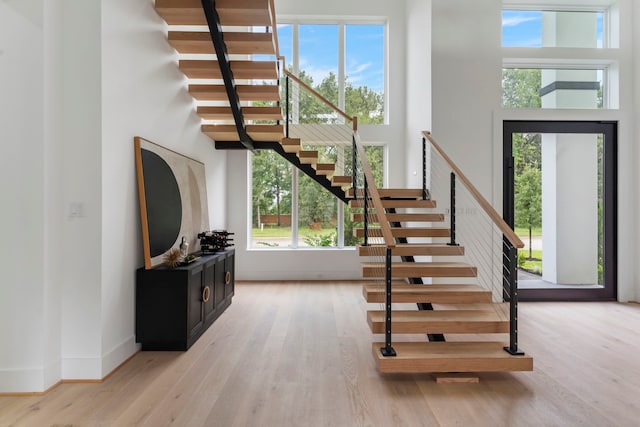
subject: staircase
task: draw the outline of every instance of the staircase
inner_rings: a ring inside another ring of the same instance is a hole
[[[532,357],[512,355],[503,350],[506,344],[499,336],[510,333],[508,310],[504,303],[493,303],[491,292],[473,283],[416,284],[394,281],[392,285],[392,300],[394,304],[413,303],[414,309],[392,309],[391,323],[394,336],[393,347],[398,355],[386,358],[379,350],[385,346],[385,342],[374,342],[371,349],[379,371],[387,373],[410,372],[459,372],[520,371],[532,370]],[[422,199],[421,190],[414,190],[414,197],[408,197],[407,190],[385,190],[382,205],[410,211],[385,215],[394,226],[390,228],[394,238],[398,240],[409,238],[430,238],[431,242],[399,243],[391,250],[394,257],[430,257],[431,261],[415,262],[393,261],[391,271],[392,279],[443,278],[476,278],[477,267],[465,262],[450,260],[465,254],[464,246],[448,244],[450,229],[441,225],[446,215],[434,212],[436,201]],[[384,244],[370,244],[357,246],[358,254],[365,259],[362,263],[362,275],[366,278],[382,278],[384,267],[381,262],[369,261],[370,257],[380,257]],[[363,284],[363,296],[368,303],[380,305],[386,303],[386,288],[382,282]],[[385,334],[386,310],[367,310],[367,320],[373,334]],[[415,334],[446,334],[447,340],[443,342],[399,340],[398,335],[415,339]],[[381,228],[373,228],[367,233],[370,237],[381,236]],[[418,304],[431,304],[434,310],[418,310]],[[370,214],[371,223],[379,226],[377,214]],[[348,203],[354,208],[363,206],[363,200]],[[356,236],[365,236],[364,228],[354,229]],[[353,220],[363,220],[364,213],[353,214]],[[411,223],[412,227],[397,227],[400,222]],[[487,341],[486,335],[498,336],[495,340]],[[416,204],[422,205],[421,211],[415,211]],[[448,261],[437,261],[445,256]]]
[[[269,149],[274,150],[353,208],[363,209],[366,201],[375,204],[373,210],[353,214],[353,221],[377,224],[377,227],[353,229],[356,236],[377,241],[357,248],[362,258],[363,293],[367,302],[373,304],[388,303],[383,279],[386,266],[378,258],[388,247],[392,247],[391,275],[393,306],[391,328],[396,335],[407,335],[407,340],[392,342],[397,356],[385,358],[379,350],[387,343],[373,342],[372,350],[379,372],[464,372],[533,370],[532,357],[506,353],[504,337],[487,341],[486,334],[505,334],[510,332],[510,318],[504,303],[493,302],[492,292],[468,282],[449,284],[419,284],[424,279],[452,278],[473,279],[478,273],[477,266],[454,259],[465,255],[465,247],[446,244],[452,230],[443,224],[446,215],[436,211],[436,202],[425,197],[425,189],[377,189],[372,193],[352,188],[353,177],[342,175],[335,164],[318,162],[318,151],[306,150],[301,139],[289,137],[281,106],[280,76],[285,73],[295,80],[280,64],[273,0],[215,0],[215,10],[212,2],[197,0],[156,0],[154,7],[169,26],[168,41],[180,54],[189,54],[188,59],[180,58],[178,66],[189,80],[188,91],[198,103],[197,112],[203,120],[202,131],[211,138],[219,149]],[[386,333],[387,312],[373,309],[367,312],[367,320],[373,334]],[[353,123],[354,140],[358,140],[356,118],[351,118],[336,108],[341,115]],[[414,303],[416,309],[395,309],[401,303]],[[269,55],[272,60],[254,60],[252,55]],[[447,339],[429,342],[425,338],[437,335]],[[427,243],[410,243],[415,238],[432,240]],[[424,261],[415,262],[415,257],[426,257]]]

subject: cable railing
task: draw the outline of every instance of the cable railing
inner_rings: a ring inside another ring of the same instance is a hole
[[[423,147],[425,170],[423,180],[430,190],[432,197],[439,201],[439,206],[447,211],[446,218],[449,222],[451,231],[450,245],[463,245],[465,261],[476,266],[477,272],[475,282],[485,289],[491,291],[494,302],[509,302],[510,341],[505,350],[512,354],[523,354],[518,348],[517,325],[518,294],[517,279],[517,249],[525,246],[521,240],[438,144],[429,132],[423,132]],[[445,282],[449,279],[439,279],[439,282]]]

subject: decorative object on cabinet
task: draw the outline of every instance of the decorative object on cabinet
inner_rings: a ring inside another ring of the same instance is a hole
[[[179,249],[175,248],[171,248],[165,253],[164,258],[164,264],[169,268],[174,268],[178,266],[182,262],[183,258]]]
[[[162,266],[151,269],[141,268],[137,270],[136,283],[136,341],[142,344],[142,350],[187,350],[227,308],[231,304],[234,290],[235,251],[231,249],[211,255],[203,255],[190,264],[182,265],[172,269]]]
[[[184,235],[184,243],[195,249],[198,231],[208,228],[208,207],[204,164],[198,161],[173,151],[140,137],[135,137],[134,141],[143,241],[145,268],[149,269],[164,263],[163,255],[170,249],[179,245]]]
[[[198,234],[197,236],[200,240],[200,245],[202,253],[214,253],[233,246],[233,239],[228,236],[234,235],[234,233],[224,230],[215,230],[211,231],[206,231]]]

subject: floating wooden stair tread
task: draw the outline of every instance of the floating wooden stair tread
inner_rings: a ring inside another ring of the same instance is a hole
[[[394,237],[450,237],[450,228],[432,227],[391,227],[391,232]],[[369,237],[383,237],[382,230],[379,228],[368,228],[368,233]],[[364,237],[365,233],[363,228],[353,228],[353,235],[360,238]]]
[[[353,178],[351,176],[347,176],[333,175],[331,179],[332,185],[337,187],[346,188],[351,187]]]
[[[278,86],[274,85],[237,85],[236,90],[240,101],[278,101],[280,98]],[[199,85],[189,85],[189,92],[196,100],[211,101],[224,101],[228,100],[227,93],[224,85]]]
[[[446,304],[460,304],[491,303],[492,299],[492,293],[477,285],[454,284],[442,285],[416,285],[400,284],[392,283],[393,289],[392,301],[398,303],[423,303]],[[383,284],[375,284],[369,283],[363,285],[363,294],[366,301],[370,303],[384,303],[386,299],[385,288]]]
[[[332,163],[317,163],[315,167],[317,174],[322,175],[329,177],[333,176],[335,169],[336,165]]]
[[[246,128],[249,135],[254,141],[269,142],[275,142],[280,140],[283,136],[284,129],[282,125],[247,125]],[[239,141],[239,136],[235,125],[202,125],[201,128],[203,133],[207,134],[211,138],[217,141]]]
[[[277,65],[275,61],[230,61],[230,66],[235,79],[246,79],[275,80],[278,78],[277,73]],[[189,78],[196,79],[222,79],[219,62],[215,60],[179,60],[179,69]]]
[[[394,357],[385,357],[380,354],[380,348],[384,347],[384,343],[373,343],[372,348],[373,355],[380,372],[387,373],[417,373],[440,372],[486,372],[509,371],[533,371],[533,360],[529,355],[517,356],[510,355],[502,348],[508,344],[500,342],[393,342],[393,347],[398,355]]]
[[[282,120],[282,115],[280,107],[242,107],[243,116],[245,120]],[[222,120],[233,121],[233,116],[231,107],[198,106],[197,112],[204,120]]]
[[[381,198],[399,198],[404,199],[409,198],[418,199],[422,199],[423,193],[422,189],[408,189],[402,188],[394,189],[382,188],[377,190]],[[364,193],[363,189],[359,188],[356,193],[358,198],[362,198]],[[353,197],[354,192],[353,189],[350,189],[347,194],[348,197]]]
[[[493,333],[509,333],[509,322],[501,319],[488,304],[488,310],[432,310],[392,311],[392,330],[394,334],[439,334],[455,333],[464,334]],[[367,311],[367,319],[372,333],[385,334],[385,311]]]
[[[384,208],[436,208],[436,202],[433,200],[420,200],[409,199],[405,200],[399,199],[382,199],[381,201]],[[352,208],[364,208],[364,202],[361,198],[356,200],[350,200],[348,205]],[[373,203],[368,202],[368,206],[371,208]]]
[[[285,152],[290,153],[297,153],[301,150],[301,146],[300,139],[298,138],[283,138],[281,141],[281,145],[282,145]]]
[[[397,256],[455,256],[464,255],[464,247],[451,245],[440,243],[408,243],[404,244],[396,244],[392,251],[392,255]],[[357,248],[359,256],[382,256],[386,247],[387,246],[371,244],[367,246],[358,245]]]
[[[228,26],[255,26],[268,27],[272,25],[269,3],[269,0],[216,0],[215,5],[220,18],[221,25]]]
[[[275,55],[275,50],[271,33],[237,32],[225,32],[223,36],[228,54],[240,54],[245,55],[258,54]],[[168,36],[168,41],[179,53],[188,54],[214,54],[215,52],[210,33],[198,31],[169,31]]]
[[[221,24],[227,26],[271,26],[271,18],[268,0],[216,0],[216,9],[219,15]],[[207,25],[206,19],[202,8],[202,4],[200,0],[156,0],[155,7],[159,15],[170,25]]]
[[[477,273],[477,268],[469,264],[460,262],[392,262],[392,277],[401,278],[436,277],[476,277]],[[384,277],[385,273],[385,267],[384,263],[372,262],[364,262],[362,265],[362,276],[366,278],[371,277]]]
[[[299,159],[301,163],[314,165],[317,163],[318,157],[318,151],[312,150],[300,150],[297,154]]]
[[[386,217],[389,222],[441,222],[445,220],[445,215],[440,213],[387,213]],[[352,221],[359,222],[364,221],[364,213],[352,213]],[[370,222],[379,222],[377,215],[373,212],[367,215]],[[369,203],[369,207],[371,207],[372,203]]]

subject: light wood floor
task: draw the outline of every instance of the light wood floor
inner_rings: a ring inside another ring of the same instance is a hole
[[[375,369],[370,347],[372,339],[365,318],[366,306],[357,283],[238,284],[232,305],[188,352],[140,352],[102,384],[63,384],[42,397],[0,397],[0,426],[164,426],[590,426],[639,426],[640,418],[640,305],[609,303],[521,303],[520,308],[520,346],[534,357],[534,372],[480,374],[478,384],[436,384],[430,375],[380,375]]]

